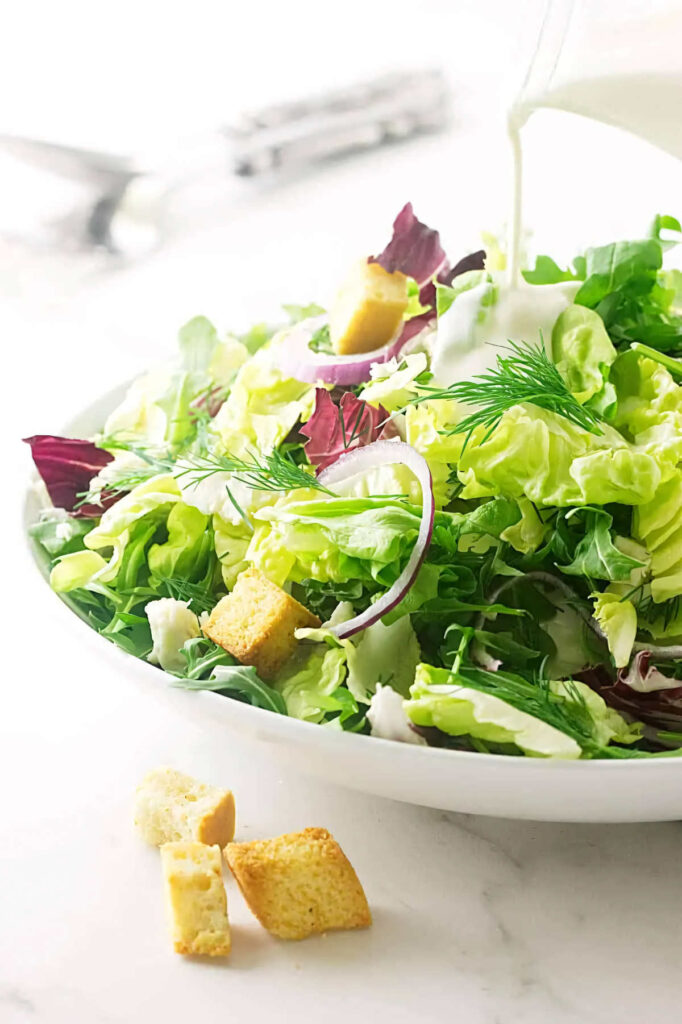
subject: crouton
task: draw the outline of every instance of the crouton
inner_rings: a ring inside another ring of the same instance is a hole
[[[160,847],[167,908],[174,948],[177,953],[188,955],[226,956],[230,953],[231,941],[226,895],[222,877],[220,848],[192,841],[167,843]]]
[[[149,772],[136,790],[135,805],[135,823],[145,841],[153,845],[160,846],[164,843],[181,840],[193,840],[211,845],[216,844],[222,847],[234,838],[235,822],[235,802],[231,791],[204,784],[171,768],[163,767]]]
[[[371,923],[371,915],[364,892],[352,866],[328,830],[317,828],[308,828],[300,832],[283,835],[275,839],[229,844],[223,853],[250,909],[263,926],[272,934],[283,939],[299,940],[313,934],[335,929],[351,929],[368,927]]]
[[[400,272],[389,273],[377,262],[368,263],[366,260],[356,266],[338,294],[331,307],[329,315],[330,337],[334,351],[340,354],[358,354],[380,348],[390,341],[400,328],[408,303],[407,277]]]
[[[215,606],[203,627],[205,634],[244,664],[253,665],[262,679],[272,679],[297,647],[294,633],[297,628],[321,626],[320,619],[272,582],[257,568],[251,567],[238,576],[234,589]]]

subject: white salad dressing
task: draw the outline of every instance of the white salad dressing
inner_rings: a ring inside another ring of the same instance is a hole
[[[523,235],[522,128],[534,111],[545,108],[570,112],[625,129],[682,159],[682,63],[678,54],[682,35],[682,4],[663,1],[644,4],[639,0],[600,0],[599,6],[585,0],[548,0],[546,16],[536,54],[519,99],[510,108],[507,121],[512,163],[512,189],[506,274],[495,275],[495,295],[487,282],[460,294],[439,321],[432,361],[433,385],[444,387],[482,372],[495,363],[496,347],[511,341],[537,342],[541,331],[547,346],[558,315],[571,303],[579,285],[570,282],[557,285],[527,286],[521,277],[521,242]]]
[[[547,0],[545,17],[533,60],[520,94],[508,112],[508,128],[512,151],[513,191],[510,228],[509,273],[511,284],[518,280],[522,221],[522,157],[521,130],[535,110],[553,109],[575,114],[625,130],[682,160],[682,62],[679,55],[682,38],[682,6],[678,0],[568,0]]]
[[[532,286],[519,281],[513,286],[501,275],[496,274],[494,283],[484,282],[458,296],[448,311],[439,318],[437,339],[432,360],[433,386],[446,387],[457,380],[467,380],[494,365],[499,348],[511,341],[518,342],[539,343],[542,336],[546,347],[550,344],[552,329],[559,315],[571,304],[579,286],[578,282],[567,282],[554,285]]]

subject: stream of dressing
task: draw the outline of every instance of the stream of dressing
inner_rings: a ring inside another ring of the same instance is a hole
[[[548,350],[551,345],[552,330],[560,314],[572,303],[579,286],[575,281],[551,285],[530,285],[523,281],[520,272],[522,229],[522,154],[521,129],[527,117],[512,107],[508,121],[508,129],[512,158],[512,199],[506,271],[491,274],[493,281],[484,281],[461,293],[438,322],[438,339],[431,360],[432,384],[438,387],[447,387],[456,380],[465,380],[484,372],[495,365],[499,349],[510,342],[543,343]]]

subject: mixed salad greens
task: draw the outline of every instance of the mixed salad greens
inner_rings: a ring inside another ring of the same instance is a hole
[[[517,287],[507,285],[501,253],[479,251],[451,264],[436,232],[419,222],[408,204],[396,219],[392,240],[380,255],[365,260],[328,314],[318,305],[285,307],[288,324],[255,326],[248,334],[223,336],[202,316],[180,329],[178,361],[140,377],[91,441],[41,435],[27,439],[50,500],[30,532],[51,561],[51,584],[92,627],[130,654],[161,665],[175,686],[215,692],[329,728],[462,750],[571,759],[661,757],[682,751],[682,272],[663,269],[664,252],[682,236],[678,220],[658,216],[647,238],[588,249],[568,270],[542,255]],[[295,654],[268,680],[202,634],[202,618],[252,565],[320,618],[321,628],[298,630]]]

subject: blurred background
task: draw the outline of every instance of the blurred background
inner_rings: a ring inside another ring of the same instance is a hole
[[[509,210],[510,180],[504,111],[521,80],[536,41],[544,4],[541,0],[423,0],[419,5],[398,0],[349,0],[337,6],[298,0],[252,4],[196,0],[192,5],[125,0],[111,6],[70,0],[57,4],[27,0],[6,15],[0,49],[0,243],[0,322],[17,383],[3,414],[12,418],[11,434],[60,431],[68,417],[110,387],[170,352],[178,326],[194,314],[205,313],[222,329],[244,330],[252,321],[277,319],[281,302],[326,301],[350,261],[384,247],[396,212],[410,199],[420,218],[440,230],[453,260],[479,246],[481,229],[503,236]],[[525,130],[527,249],[567,257],[586,244],[641,233],[656,212],[681,212],[679,162],[620,131],[572,115],[547,111],[535,115]],[[451,89],[451,117],[446,130],[420,134],[344,157],[239,177],[223,127],[242,123],[247,112],[297,99],[312,102],[324,93],[395,71],[399,77],[419,69],[441,69]],[[93,184],[45,172],[46,160],[19,161],[9,134],[102,152],[125,167],[149,167],[193,180],[175,193],[159,248],[133,259],[83,244],[84,213],[92,202]]]

